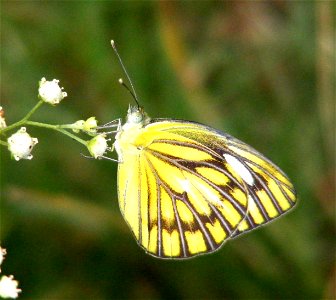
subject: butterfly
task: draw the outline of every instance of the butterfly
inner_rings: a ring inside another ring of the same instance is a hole
[[[292,208],[296,202],[295,190],[287,176],[274,164],[250,146],[227,134],[196,122],[168,119],[150,119],[140,106],[129,107],[126,122],[116,134],[114,146],[118,156],[118,196],[120,209],[124,218],[132,231],[139,245],[152,255],[161,258],[189,258],[200,254],[214,252],[226,241],[269,222],[280,216]]]
[[[227,134],[202,124],[189,121],[169,119],[151,119],[140,106],[131,81],[112,42],[113,47],[132,86],[132,91],[120,80],[132,95],[138,105],[129,107],[125,123],[119,127],[115,136],[114,148],[118,155],[118,199],[121,212],[139,245],[148,253],[158,258],[175,259],[184,259],[216,251],[227,241],[270,222],[292,209],[296,202],[296,193],[292,184],[284,172],[272,162],[250,146]]]

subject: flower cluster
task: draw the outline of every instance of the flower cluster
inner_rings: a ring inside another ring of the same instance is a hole
[[[99,158],[103,157],[108,148],[106,136],[97,132],[97,121],[95,117],[91,117],[85,120],[79,120],[72,124],[56,125],[46,124],[29,121],[29,119],[34,112],[45,102],[54,106],[60,103],[67,95],[63,87],[59,87],[59,80],[55,79],[49,81],[43,77],[39,82],[39,87],[38,92],[40,101],[25,118],[16,123],[11,124],[8,128],[4,116],[4,111],[0,105],[0,133],[4,132],[22,125],[33,125],[53,129],[65,134],[85,145],[90,153],[95,158]],[[31,151],[38,142],[38,139],[30,136],[25,127],[21,127],[17,132],[13,134],[7,139],[7,143],[0,140],[0,144],[7,146],[13,158],[17,161],[24,159],[29,160],[33,158]],[[75,135],[71,131],[75,133],[84,133],[92,137],[90,140],[86,141]]]
[[[62,133],[84,145],[95,159],[103,157],[107,150],[111,150],[108,146],[108,140],[105,133],[98,133],[98,123],[95,117],[91,117],[85,120],[79,120],[71,124],[55,125],[31,121],[30,118],[41,105],[45,103],[56,105],[60,103],[67,95],[63,87],[59,87],[59,80],[54,79],[48,82],[43,76],[39,83],[38,96],[40,100],[30,112],[22,119],[14,123],[7,126],[2,107],[0,105],[0,145],[7,147],[13,159],[19,161],[23,159],[30,160],[34,157],[31,153],[33,149],[38,143],[38,139],[29,135],[25,126],[31,126],[44,127]],[[0,279],[0,298],[17,298],[21,291],[18,287],[18,283],[12,275],[7,276],[3,275]],[[0,248],[0,267],[4,259],[7,250]],[[76,133],[86,134],[90,136],[90,140],[84,140],[76,135]],[[16,128],[16,132],[8,136],[7,132]],[[113,123],[112,127],[116,126],[118,131],[120,127],[120,122],[116,125]],[[2,140],[3,137],[8,137],[7,140]],[[112,128],[101,126],[100,128]]]
[[[18,297],[18,295],[21,291],[22,290],[18,288],[18,281],[14,280],[13,274],[8,276],[4,275],[0,278],[0,297],[5,298],[10,298],[14,299]],[[6,250],[0,247],[0,265],[1,265],[4,259],[6,254]],[[1,273],[1,268],[0,271]]]

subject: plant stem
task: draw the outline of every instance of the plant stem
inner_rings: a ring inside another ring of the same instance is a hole
[[[0,145],[7,147],[8,146],[7,142],[5,142],[0,140]]]
[[[45,101],[41,100],[33,107],[33,109],[29,112],[27,114],[22,120],[27,121],[32,115],[44,102]]]
[[[25,122],[23,118],[22,120],[21,120],[10,125],[0,130],[0,133],[5,133],[5,132],[20,126],[24,124]]]
[[[36,111],[44,102],[41,99],[32,109],[32,110],[28,112],[26,116],[20,120],[8,126],[7,127],[0,130],[0,133],[3,133],[12,129],[20,126],[26,124],[27,121]]]
[[[0,134],[10,130],[23,125],[29,125],[33,126],[46,128],[58,131],[77,141],[85,146],[87,146],[87,141],[84,140],[75,135],[65,129],[73,129],[74,126],[71,124],[57,125],[53,125],[45,123],[30,121],[29,119],[44,102],[41,99],[22,119],[12,124],[7,127],[0,130]],[[7,146],[8,146],[6,142],[0,140],[0,145]]]
[[[87,146],[87,142],[84,140],[73,134],[62,128],[62,125],[53,125],[39,122],[31,121],[26,121],[25,124],[33,126],[46,128],[58,131],[77,141],[82,144],[86,146]]]

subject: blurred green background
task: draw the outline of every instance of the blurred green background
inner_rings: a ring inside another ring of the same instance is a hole
[[[7,124],[11,124],[24,116],[37,102],[37,83],[44,76],[48,79],[58,78],[69,95],[58,107],[43,106],[32,119],[55,124],[69,123],[95,115],[102,124],[125,115],[132,97],[116,81],[124,75],[110,45],[110,40],[114,39],[135,85],[142,104],[150,116],[177,118],[198,121],[229,133],[253,146],[275,162],[289,175],[297,189],[300,202],[291,213],[267,226],[229,242],[216,253],[185,261],[163,261],[149,256],[138,246],[119,212],[116,187],[117,165],[111,161],[85,159],[79,154],[87,152],[81,145],[58,133],[31,127],[27,130],[40,141],[33,151],[33,161],[11,161],[8,150],[1,146],[1,244],[9,253],[1,268],[4,274],[14,274],[22,289],[21,299],[328,299],[335,298],[335,164],[334,134],[335,82],[334,65],[335,1],[207,2],[29,1],[1,1],[1,104],[5,110]]]

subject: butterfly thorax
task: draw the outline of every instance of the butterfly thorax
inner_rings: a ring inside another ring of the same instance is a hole
[[[118,155],[120,161],[123,161],[124,157],[124,151],[128,154],[138,155],[139,153],[150,141],[147,141],[141,138],[145,126],[150,122],[150,118],[148,116],[144,111],[143,108],[135,106],[135,107],[130,106],[127,115],[125,124],[122,126],[120,131],[116,134],[114,146]]]

